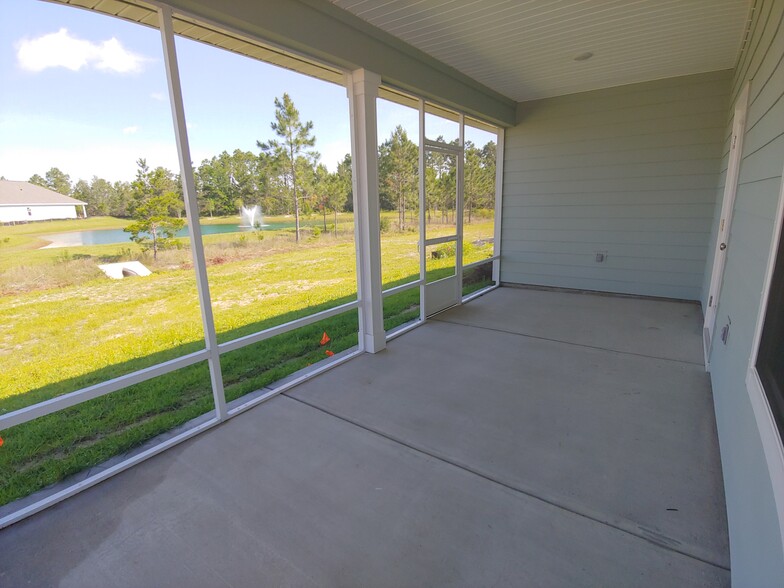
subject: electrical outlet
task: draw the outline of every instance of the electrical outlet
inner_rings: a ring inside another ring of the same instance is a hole
[[[595,252],[595,259],[596,263],[601,263],[605,262],[607,256],[607,252],[605,251]]]

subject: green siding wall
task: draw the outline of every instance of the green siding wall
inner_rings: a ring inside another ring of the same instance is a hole
[[[504,282],[531,284],[699,300],[701,294],[725,131],[732,73],[725,71],[668,79],[518,104],[517,125],[507,130],[505,146],[501,278]],[[605,263],[595,263],[595,252],[607,252]]]
[[[774,219],[781,185],[784,160],[784,6],[783,0],[758,0],[752,23],[751,34],[734,76],[731,100],[735,101],[745,81],[752,79],[737,198],[728,243],[727,260],[717,315],[717,330],[732,321],[726,346],[716,337],[711,354],[711,374],[725,483],[728,517],[733,586],[784,586],[784,562],[772,488],[757,425],[746,389],[745,379],[759,307],[768,256],[773,236]],[[726,170],[733,112],[727,111],[723,166]],[[715,235],[724,181],[723,173],[719,185],[712,235]],[[714,243],[711,243],[704,290],[707,296]]]

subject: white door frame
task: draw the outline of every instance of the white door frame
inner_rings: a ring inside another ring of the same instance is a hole
[[[710,352],[715,330],[716,315],[721,291],[731,224],[736,196],[742,154],[750,87],[751,82],[747,80],[735,104],[728,165],[723,194],[721,212],[714,251],[714,258],[704,320],[703,336],[704,352],[706,370],[709,369]]]
[[[453,275],[428,283],[425,271],[425,281],[423,287],[425,295],[424,302],[425,316],[430,316],[462,302],[462,251],[463,229],[463,159],[464,155],[462,143],[462,115],[461,118],[460,146],[441,144],[426,139],[420,148],[425,155],[428,151],[435,151],[454,156],[456,168],[455,221],[454,235],[431,238],[427,238],[427,224],[423,223],[425,227],[424,240],[424,251],[428,246],[446,243],[455,242],[455,271]],[[424,162],[421,171],[421,177],[425,176]],[[419,213],[424,216],[426,212],[423,207]],[[422,161],[427,159],[423,154]],[[427,261],[425,257],[425,270]]]
[[[458,305],[462,302],[462,262],[464,179],[464,114],[458,114],[459,133],[457,146],[437,141],[427,139],[425,125],[425,101],[420,99],[419,107],[420,133],[419,157],[420,221],[420,274],[422,282],[421,289],[421,318],[424,319],[448,308]],[[455,235],[427,239],[426,206],[426,185],[425,180],[426,154],[429,150],[455,156],[456,176],[455,215]],[[455,242],[455,274],[428,284],[426,268],[427,261],[426,254],[428,246],[451,242]]]

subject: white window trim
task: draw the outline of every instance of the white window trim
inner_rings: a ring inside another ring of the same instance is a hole
[[[723,279],[727,258],[727,253],[726,249],[729,244],[731,226],[738,186],[740,167],[742,161],[746,122],[751,82],[747,80],[733,110],[734,114],[730,144],[730,148],[718,228],[714,248],[714,257],[713,261],[703,328],[703,336],[704,358],[706,371],[710,371],[710,355],[715,335],[715,326]]]
[[[746,378],[746,388],[752,407],[763,448],[774,496],[781,539],[782,556],[784,556],[784,446],[769,403],[757,370],[756,365],[769,295],[777,254],[778,245],[782,234],[782,218],[784,214],[784,176],[781,184],[777,209],[758,314]]]

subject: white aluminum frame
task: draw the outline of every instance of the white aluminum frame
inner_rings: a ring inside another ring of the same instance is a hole
[[[375,102],[381,81],[380,75],[362,70],[345,72],[352,126],[352,159],[354,166],[355,243],[357,250],[357,299],[292,321],[222,343],[218,343],[210,293],[189,144],[178,65],[171,7],[155,0],[149,3],[157,8],[170,103],[183,185],[183,192],[206,348],[38,403],[0,416],[0,431],[120,390],[204,361],[208,362],[215,413],[212,418],[81,481],[43,498],[0,519],[0,529],[19,521],[82,491],[213,427],[303,382],[335,367],[365,352],[374,352],[384,348],[386,342],[415,328],[425,321],[426,245],[455,241],[462,253],[462,209],[464,114],[458,113],[460,129],[459,147],[425,139],[425,100],[419,97],[420,135],[419,151],[420,251],[420,279],[385,290],[381,287],[380,234],[377,167]],[[323,362],[282,385],[227,410],[220,363],[221,355],[346,312],[357,308],[359,315],[358,349]],[[458,211],[456,223],[460,229],[457,235],[426,241],[424,156],[425,148],[457,155]],[[420,318],[387,334],[383,331],[383,298],[420,287]],[[499,200],[500,186],[497,182],[496,207],[496,254],[500,243]],[[182,14],[208,23],[211,21],[177,10]],[[463,280],[458,280],[458,305],[462,302],[460,295]],[[462,255],[455,265],[462,269]],[[486,292],[489,288],[473,294],[471,298]],[[465,267],[489,261],[481,260]],[[372,330],[365,334],[363,326]],[[498,255],[491,258],[497,264]]]
[[[0,431],[82,403],[154,378],[209,359],[209,352],[205,349],[161,363],[103,382],[31,405],[0,416]]]
[[[382,297],[384,298],[412,289],[416,288],[422,284],[422,280],[418,279],[404,284],[387,289],[382,292]]]
[[[424,278],[423,292],[420,302],[420,307],[425,317],[462,303],[462,257],[464,182],[464,134],[465,118],[462,113],[458,113],[458,146],[442,142],[426,139],[425,114],[427,103],[421,99],[420,109],[420,226],[424,227],[422,231],[423,247],[421,248]],[[456,172],[455,201],[455,234],[426,239],[426,212],[424,208],[426,201],[425,174],[426,152],[438,152],[454,156]],[[426,279],[426,247],[449,242],[455,242],[455,270],[454,274],[429,283]],[[428,289],[430,299],[445,296],[446,306],[432,312],[428,307]],[[454,292],[450,295],[444,284],[453,281]]]
[[[502,229],[503,186],[504,166],[505,130],[502,128],[498,128],[496,146],[496,187],[494,217],[494,254],[493,279],[497,288],[500,284],[501,247]]]
[[[496,135],[496,169],[494,221],[493,256],[483,260],[464,265],[463,270],[489,261],[493,261],[492,278],[493,284],[463,297],[462,303],[466,303],[487,293],[499,287],[500,281],[501,247],[503,185],[504,161],[504,128],[498,128]]]
[[[218,344],[218,348],[221,355],[273,337],[314,323],[337,315],[350,310],[359,308],[359,301],[353,301],[344,304],[275,326],[242,337]]]
[[[200,226],[197,221],[198,211],[195,195],[193,171],[190,164],[184,166],[183,161],[191,162],[176,56],[171,9],[164,5],[158,5],[159,22],[172,107],[172,114],[183,182],[187,221],[192,236],[190,240],[194,262],[206,348],[198,351],[41,402],[0,416],[0,431],[87,401],[175,371],[205,360],[209,362],[212,389],[216,408],[216,416],[220,421],[228,417],[219,360],[221,355],[359,307],[359,301],[353,301],[236,339],[218,344],[207,279],[206,264]]]
[[[171,9],[167,6],[161,6],[158,10],[159,20],[172,116],[179,159],[187,222],[190,238],[190,243],[206,346],[212,388],[217,420],[224,420],[226,416],[226,402],[222,376],[214,317],[211,301],[201,229],[199,222],[199,212],[183,102],[174,35]]]
[[[424,323],[427,319],[426,308],[426,262],[427,258],[426,253],[426,197],[425,190],[426,186],[425,169],[425,151],[424,146],[426,141],[425,136],[425,99],[419,98],[419,155],[418,165],[419,181],[419,224],[420,280],[421,284],[420,289],[420,323]]]
[[[456,159],[456,171],[457,175],[456,182],[456,208],[455,212],[456,230],[456,238],[455,255],[456,259],[455,274],[455,298],[458,304],[462,304],[463,298],[462,294],[463,282],[463,252],[464,230],[464,189],[465,157],[465,146],[464,142],[465,132],[465,116],[460,112],[458,119],[459,129],[458,137],[459,153]]]

